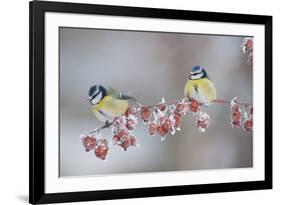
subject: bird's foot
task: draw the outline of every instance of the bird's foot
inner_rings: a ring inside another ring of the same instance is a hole
[[[105,123],[105,127],[110,127],[111,123],[107,120]]]

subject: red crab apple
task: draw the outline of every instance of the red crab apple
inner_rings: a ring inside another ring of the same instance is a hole
[[[86,151],[87,152],[91,151],[95,149],[96,143],[97,141],[95,137],[91,136],[86,136],[82,137],[82,142],[84,147]]]
[[[135,112],[134,108],[131,106],[129,106],[125,112],[124,114],[127,118],[129,115],[133,115]]]
[[[149,124],[149,133],[150,135],[154,135],[157,134],[158,130],[158,125],[156,123],[152,122]]]
[[[128,135],[126,135],[122,137],[120,145],[124,150],[125,151],[127,150],[129,146],[135,146],[136,144],[136,138],[134,136]]]
[[[175,121],[174,122],[174,127],[178,128],[180,124],[181,120],[181,116],[177,113],[174,113],[173,117]]]
[[[205,130],[208,126],[209,127],[210,122],[210,118],[208,114],[207,113],[203,113],[201,111],[197,119],[197,127],[198,127],[200,131],[205,132]]]
[[[239,111],[236,111],[232,112],[232,120],[235,121],[240,121],[241,117],[241,112]]]
[[[247,132],[252,131],[253,125],[253,119],[247,119],[243,122],[243,126],[244,130],[249,131]]]
[[[168,123],[164,123],[158,127],[158,134],[162,136],[163,138],[166,134],[167,136],[167,134],[169,131],[169,124]]]
[[[176,112],[181,115],[185,113],[185,108],[186,108],[184,103],[178,103],[176,106]]]
[[[145,107],[144,107],[142,108],[141,109],[141,119],[144,121],[148,121],[150,117],[151,114],[149,108]]]
[[[166,110],[166,105],[162,104],[159,104],[157,107],[161,110],[159,111],[163,111],[162,112]]]
[[[101,139],[97,141],[97,145],[95,149],[95,153],[96,157],[101,158],[99,159],[105,160],[106,158],[106,156],[108,152],[108,143],[106,139]]]
[[[132,119],[128,119],[126,124],[126,128],[129,130],[134,130],[136,126],[136,121]]]
[[[115,134],[112,139],[114,143],[114,144],[118,144],[118,143],[120,140],[120,138],[118,134]]]
[[[131,144],[131,140],[130,135],[126,135],[122,137],[121,140],[120,146],[126,151],[127,149]]]
[[[200,106],[199,102],[197,100],[193,99],[192,98],[189,105],[189,109],[193,112],[197,112]]]
[[[231,123],[233,128],[239,128],[241,126],[241,122],[239,121],[232,121],[232,123]]]
[[[122,116],[116,116],[113,120],[113,125],[114,127],[118,127],[123,123],[123,119]]]
[[[231,121],[232,127],[237,128],[241,126],[241,115],[242,117],[241,111],[238,105],[234,105],[232,108],[232,112],[231,116],[232,122]]]
[[[131,136],[131,146],[137,146],[136,143],[136,138],[135,137],[131,135],[130,138]]]

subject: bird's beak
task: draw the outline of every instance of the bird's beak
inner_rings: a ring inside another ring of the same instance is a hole
[[[89,96],[87,99],[84,100],[90,103],[91,98]]]
[[[190,71],[188,74],[188,76],[189,78],[192,74]]]

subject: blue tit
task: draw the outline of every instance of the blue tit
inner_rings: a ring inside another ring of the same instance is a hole
[[[197,66],[192,67],[192,71],[190,73],[189,71],[188,80],[185,86],[184,93],[186,97],[195,99],[201,103],[208,105],[209,104],[214,100],[216,100],[217,95],[215,87],[213,83],[210,79],[206,70],[201,66],[195,65]]]
[[[117,116],[124,114],[127,109],[129,105],[128,100],[135,100],[134,98],[127,95],[121,93],[114,89],[109,87],[107,88],[101,85],[95,85],[89,88],[88,97],[89,102],[92,106],[92,110],[95,116],[99,121],[103,122],[107,122]]]

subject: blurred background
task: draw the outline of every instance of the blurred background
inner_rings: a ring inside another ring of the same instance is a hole
[[[124,93],[129,93],[145,105],[157,104],[163,97],[167,100],[182,99],[185,84],[187,80],[187,74],[195,64],[201,65],[205,67],[215,85],[219,99],[231,99],[237,95],[241,101],[252,102],[252,67],[247,64],[247,55],[243,54],[241,46],[244,37],[208,35],[126,31],[73,28],[60,28],[59,32],[60,38],[60,164],[59,176],[74,176],[91,175],[172,171],[251,167],[253,162],[252,133],[232,128],[230,122],[230,105],[215,104],[206,109],[211,119],[210,126],[204,134],[196,128],[193,114],[187,114],[183,119],[180,132],[173,136],[169,135],[162,143],[159,136],[149,136],[146,128],[140,122],[134,132],[137,137],[139,148],[129,147],[127,151],[118,146],[110,147],[107,160],[103,161],[95,157],[94,153],[85,152],[80,140],[79,136],[93,130],[102,124],[96,120],[86,99],[89,87],[95,84],[101,84],[113,87]],[[112,135],[110,129],[102,130],[102,135],[111,141]]]

